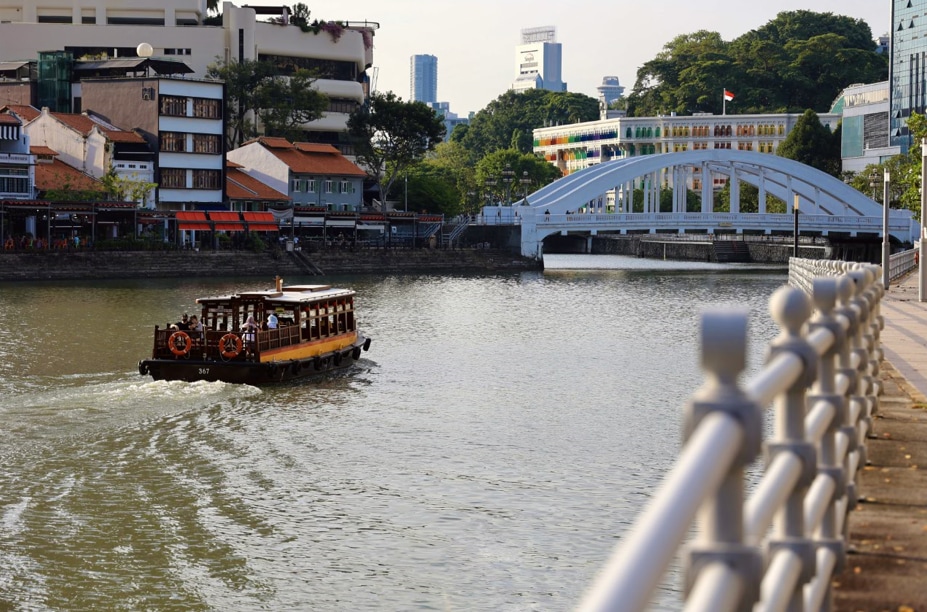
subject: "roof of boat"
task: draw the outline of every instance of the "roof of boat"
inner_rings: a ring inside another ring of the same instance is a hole
[[[198,298],[195,303],[218,302],[226,302],[236,299],[244,299],[257,300],[262,299],[266,302],[282,304],[299,304],[337,297],[353,295],[354,291],[350,289],[336,288],[329,285],[290,285],[283,286],[281,292],[274,289],[254,291],[246,291],[229,295]]]

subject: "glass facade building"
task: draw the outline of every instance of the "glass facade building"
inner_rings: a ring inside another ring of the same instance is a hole
[[[415,55],[411,56],[410,101],[419,101],[427,103],[437,102],[437,57],[433,55]]]
[[[914,113],[923,114],[927,105],[927,35],[927,4],[922,0],[892,0],[892,20],[890,73],[889,77],[891,90],[890,135],[891,145],[900,147],[903,152],[908,150],[911,144],[910,137],[907,127],[907,119]]]

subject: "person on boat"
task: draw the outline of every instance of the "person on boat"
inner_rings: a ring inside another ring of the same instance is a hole
[[[194,315],[189,318],[189,328],[191,335],[195,341],[201,341],[204,337],[204,328],[203,324],[199,321],[196,315]]]
[[[190,331],[190,324],[189,319],[187,313],[183,313],[181,320],[171,325],[171,329],[183,331]]]
[[[270,312],[267,318],[267,329],[276,329],[278,326],[278,319],[274,313]]]
[[[249,351],[253,351],[255,337],[255,333],[258,329],[258,325],[253,315],[254,314],[249,314],[245,322],[241,325],[242,338],[249,350]]]

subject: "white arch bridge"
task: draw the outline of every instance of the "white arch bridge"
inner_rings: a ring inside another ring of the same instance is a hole
[[[795,218],[792,213],[767,213],[766,196],[770,194],[787,203],[799,202],[801,231],[819,235],[882,236],[883,206],[835,178],[799,162],[769,154],[715,149],[661,154],[621,159],[592,166],[558,180],[507,207],[485,207],[483,216],[488,222],[517,223],[521,225],[521,254],[526,257],[542,258],[544,238],[553,235],[596,235],[602,233],[677,232],[791,234]],[[890,210],[888,233],[901,242],[914,242],[921,233],[909,210]],[[714,212],[714,177],[726,176],[731,186],[731,212]],[[759,210],[755,213],[742,213],[739,209],[741,183],[751,184],[759,190]],[[701,212],[686,212],[687,185],[694,183],[693,178],[701,180]],[[634,189],[642,189],[644,196],[644,211],[639,213],[621,211],[633,200]],[[666,189],[672,190],[673,212],[659,212],[660,192]],[[607,212],[606,199],[609,192],[614,192],[615,211]]]

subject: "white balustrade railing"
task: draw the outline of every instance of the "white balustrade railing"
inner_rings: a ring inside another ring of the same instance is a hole
[[[879,335],[884,324],[878,310],[883,291],[880,269],[874,265],[790,259],[790,285],[777,290],[770,300],[770,312],[782,331],[771,343],[766,365],[743,385],[737,381],[746,364],[747,314],[734,311],[707,313],[701,321],[702,364],[708,378],[685,407],[685,442],[679,458],[652,500],[612,555],[578,609],[585,611],[644,610],[697,516],[698,530],[684,557],[686,610],[830,610],[832,605],[831,579],[845,564],[847,536],[846,517],[857,501],[856,473],[866,461],[866,440],[881,392]],[[745,469],[763,452],[766,468],[748,499],[746,495]],[[763,410],[774,410],[774,433],[763,441]]]
[[[918,249],[915,248],[892,254],[889,259],[889,281],[895,280],[906,274],[917,267],[918,263]]]

